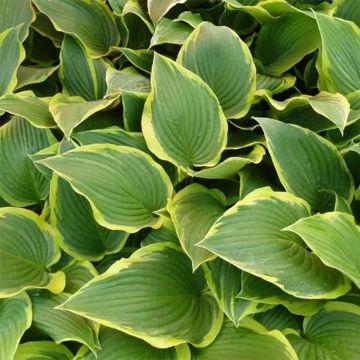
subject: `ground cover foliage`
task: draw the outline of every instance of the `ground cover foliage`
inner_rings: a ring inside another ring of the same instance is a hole
[[[0,360],[177,360],[358,360],[360,356],[360,217],[360,6],[357,0],[19,0],[0,0]]]

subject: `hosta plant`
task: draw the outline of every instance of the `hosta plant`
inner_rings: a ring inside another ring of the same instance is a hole
[[[360,0],[0,0],[0,360],[360,360],[360,92]]]

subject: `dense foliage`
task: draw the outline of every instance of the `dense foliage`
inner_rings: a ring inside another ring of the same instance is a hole
[[[360,360],[360,351],[360,159],[360,0],[143,0],[0,0],[0,360]]]

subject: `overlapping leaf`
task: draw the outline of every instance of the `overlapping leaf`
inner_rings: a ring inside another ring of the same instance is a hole
[[[208,292],[204,292],[204,279],[200,270],[193,275],[190,260],[176,246],[169,244],[153,244],[138,250],[128,259],[123,259],[113,264],[108,271],[88,283],[64,303],[60,308],[76,313],[144,340],[154,346],[161,348],[166,348],[188,342],[198,346],[205,346],[212,342],[219,330],[222,322],[222,314],[214,298]],[[177,281],[171,281],[175,273]]]

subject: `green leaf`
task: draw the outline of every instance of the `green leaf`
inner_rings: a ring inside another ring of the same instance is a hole
[[[205,346],[212,342],[220,329],[222,321],[222,313],[218,308],[215,300],[209,293],[204,291],[205,283],[202,272],[198,271],[193,275],[190,260],[175,246],[169,243],[150,245],[138,250],[128,259],[122,259],[114,263],[107,272],[97,277],[86,285],[64,303],[61,308],[81,315],[98,322],[144,340],[156,347],[166,348],[189,342],[197,346]],[[177,280],[173,281],[175,275]]]
[[[141,247],[148,245],[156,243],[166,242],[170,242],[179,245],[179,240],[176,233],[174,225],[171,219],[167,217],[164,216],[163,222],[160,228],[156,229],[151,229],[151,231],[145,237],[141,242]]]
[[[156,54],[154,60],[151,82],[152,90],[146,102],[142,122],[143,133],[149,148],[155,155],[187,170],[194,166],[211,166],[217,163],[226,144],[227,122],[216,97],[208,86],[198,76],[167,58]],[[196,107],[192,105],[196,102]],[[201,133],[201,137],[196,134]]]
[[[256,145],[250,153],[246,155],[229,157],[224,160],[224,161],[213,167],[200,170],[196,172],[190,172],[190,174],[198,178],[211,179],[231,179],[235,177],[243,167],[249,164],[257,164],[261,162],[265,154],[265,150],[261,145]]]
[[[261,359],[272,360],[297,360],[296,355],[290,344],[279,330],[268,331],[253,319],[248,318],[243,320],[237,328],[229,322],[225,322],[219,336],[208,347],[201,349],[195,349],[192,353],[193,360],[216,360],[220,359],[227,360],[233,360],[241,357],[247,360],[257,360]]]
[[[325,266],[315,255],[308,251],[299,237],[283,229],[300,219],[309,216],[309,208],[305,201],[288,193],[274,192],[267,188],[263,188],[253,192],[238,202],[220,217],[211,228],[204,239],[198,245],[210,251],[239,268],[272,283],[291,295],[306,299],[335,298],[346,293],[349,289],[349,282],[338,272]]]
[[[95,353],[99,347],[99,344],[97,338],[95,325],[86,319],[78,315],[56,309],[56,307],[67,300],[70,296],[63,294],[56,295],[44,292],[32,296],[33,322],[33,326],[45,334],[49,336],[57,343],[61,343],[65,341],[75,341],[85,345]]]
[[[23,42],[26,38],[28,36],[30,24],[34,21],[35,17],[35,13],[32,7],[31,0],[11,0],[11,6],[7,0],[0,0],[0,12],[1,16],[0,23],[0,33],[10,28],[19,27],[19,33],[18,33],[20,41]]]
[[[333,144],[309,130],[300,127],[296,125],[285,124],[278,121],[266,118],[257,118],[264,132],[268,144],[268,148],[277,173],[282,184],[287,191],[306,200],[314,211],[325,211],[331,209],[333,201],[333,195],[332,191],[348,200],[352,200],[354,189],[353,181],[345,163],[341,156]]]
[[[17,83],[17,79],[16,77],[18,69],[25,57],[25,51],[22,45],[19,40],[19,36],[20,26],[15,28],[10,28],[0,33],[0,66],[1,70],[0,75],[0,96],[13,91],[15,88]],[[3,3],[3,0],[0,4]]]
[[[360,67],[358,64],[358,55],[360,51],[360,30],[354,23],[344,20],[318,13],[316,13],[317,22],[321,36],[321,47],[316,66],[319,73],[319,78],[318,85],[321,90],[332,92],[339,92],[346,95],[359,89],[360,85]]]
[[[150,48],[160,45],[165,44],[171,44],[182,45],[193,31],[193,27],[186,23],[168,19],[166,18],[162,18],[155,28],[155,31],[151,39]]]
[[[239,176],[240,183],[239,194],[239,198],[242,199],[253,191],[259,188],[270,186],[270,181],[268,177],[268,173],[267,169],[262,168],[255,166],[251,166],[246,167],[240,171]]]
[[[4,299],[0,299],[0,359],[13,359],[17,347],[24,332],[31,326],[32,319],[31,300],[25,292],[10,298]]]
[[[15,94],[8,93],[0,97],[0,109],[12,114],[17,115],[23,117],[31,123],[34,127],[43,128],[47,128],[56,127],[56,124],[49,110],[50,98],[44,98],[38,97],[31,91],[26,91],[22,92],[19,92]]]
[[[121,71],[111,68],[107,69],[106,76],[107,89],[106,96],[113,96],[120,95],[124,92],[133,93],[137,95],[146,97],[151,90],[150,86],[150,82],[148,78],[141,74],[133,68],[129,67]]]
[[[185,3],[187,1],[185,0],[147,0],[147,2],[149,14],[153,22],[156,23],[173,7],[177,4]]]
[[[261,278],[242,271],[241,283],[242,285],[241,290],[237,295],[238,298],[244,299],[251,301],[273,305],[278,305],[280,304],[287,308],[291,313],[299,315],[308,316],[312,315],[319,311],[325,302],[321,300],[308,300],[297,298],[286,293],[272,283],[266,281]]]
[[[20,65],[17,72],[17,84],[15,90],[21,89],[23,87],[29,85],[37,84],[41,83],[45,81],[53,74],[58,70],[58,66],[41,67],[39,66],[24,66]]]
[[[290,332],[287,337],[297,354],[299,360],[338,360],[342,359],[351,360],[357,360],[360,352],[360,307],[355,305],[338,302],[326,303],[322,310],[315,315],[304,320],[303,337],[296,333]]]
[[[34,22],[32,23],[31,27],[38,33],[44,37],[45,37],[51,40],[56,47],[60,48],[64,37],[64,33],[57,31],[54,26],[50,19],[44,14],[40,12],[36,12],[36,18]]]
[[[265,73],[275,77],[280,76],[286,71],[290,69],[308,54],[316,50],[320,43],[320,39],[315,20],[307,14],[299,12],[295,12],[279,16],[276,20],[261,27],[257,37],[255,49],[255,55],[261,62],[264,66]]]
[[[154,53],[152,50],[144,49],[132,49],[123,47],[119,48],[119,49],[129,62],[130,62],[136,67],[145,72],[150,73],[152,65]]]
[[[323,130],[325,126],[321,123],[325,121],[317,121],[311,113],[317,114],[326,119],[327,124],[329,121],[333,124],[343,133],[344,130],[347,124],[350,113],[350,105],[346,97],[338,93],[332,94],[326,92],[322,92],[314,96],[307,96],[305,95],[292,97],[282,101],[273,100],[265,91],[259,96],[262,96],[279,116],[282,121],[297,124],[315,131]],[[306,114],[301,118],[301,113]],[[310,108],[310,112],[306,111]],[[326,128],[329,128],[328,123]]]
[[[174,223],[177,234],[181,245],[185,252],[191,259],[194,272],[200,264],[214,257],[215,256],[207,250],[194,246],[203,239],[213,223],[219,217],[224,213],[225,209],[226,198],[220,191],[213,189],[209,190],[200,184],[192,184],[178,192],[168,205],[168,210]]]
[[[142,133],[136,132],[129,132],[122,129],[114,126],[115,127],[108,127],[105,129],[90,130],[76,133],[72,136],[82,145],[87,145],[99,143],[119,145],[123,145],[136,148],[145,152],[148,152],[148,150]]]
[[[203,22],[197,27],[187,39],[181,49],[178,56],[178,61],[185,67],[201,77],[212,89],[218,98],[221,106],[227,118],[240,118],[244,116],[250,108],[252,102],[256,87],[255,83],[256,71],[250,51],[244,42],[239,38],[237,34],[227,27],[220,26],[216,26],[208,22]],[[216,57],[211,55],[216,53]]]
[[[191,356],[190,350],[186,344],[180,345],[179,346],[166,349],[161,349],[155,348],[142,340],[128,335],[122,332],[106,327],[101,327],[99,335],[101,350],[98,351],[96,355],[89,353],[84,356],[80,356],[78,360],[129,360],[127,359],[136,360],[190,360]]]
[[[334,211],[337,211],[346,213],[352,215],[352,211],[350,206],[347,200],[346,200],[340,196],[339,197],[336,193],[335,196],[335,200]],[[359,149],[360,151],[360,148]]]
[[[97,58],[108,54],[112,46],[117,46],[120,40],[120,36],[113,15],[107,6],[100,0],[34,0],[34,3],[40,11],[49,17],[57,30],[73,36],[79,40],[84,45],[91,56]]]
[[[68,35],[66,35],[62,44],[60,56],[60,65],[59,74],[63,87],[63,93],[68,96],[79,96],[88,101],[98,100],[104,97],[107,85],[106,84],[105,77],[106,71],[109,66],[103,59],[93,59],[89,57],[83,45],[74,38]]]
[[[277,306],[277,307],[261,313],[255,314],[254,319],[259,322],[269,330],[278,330],[282,331],[288,328],[291,328],[297,330],[301,330],[302,321],[302,317],[293,315],[288,310],[281,306]]]
[[[153,25],[147,15],[144,11],[141,5],[138,0],[130,0],[125,3],[121,16],[121,25],[123,32],[122,41],[124,46],[133,49],[140,49],[147,48],[150,42],[151,36],[154,31]]]
[[[226,316],[233,322],[235,326],[239,326],[239,322],[247,315],[257,313],[273,307],[272,305],[266,305],[257,303],[236,297],[242,288],[241,275],[242,271],[229,263],[217,257],[216,259],[203,265],[203,267],[208,285],[217,300],[220,307]]]
[[[17,350],[15,355],[14,360],[28,360],[32,359],[51,360],[73,360],[73,354],[65,346],[51,342],[47,341],[38,341],[34,342],[29,342],[20,344]]]
[[[172,192],[172,185],[164,170],[148,155],[141,151],[130,147],[107,144],[94,144],[80,147],[61,155],[40,161],[69,183],[76,192],[84,196],[90,202],[96,221],[101,225],[113,230],[122,230],[130,232],[136,232],[144,227],[157,227],[161,225],[161,218],[155,213],[164,208]]]
[[[89,281],[93,279],[98,274],[93,264],[88,261],[79,261],[81,262],[76,262],[68,265],[62,269],[66,277],[66,284],[64,292],[72,294],[79,290],[83,286]]]
[[[53,172],[45,166],[37,162],[39,160],[45,159],[49,157],[55,156],[58,152],[58,151],[60,144],[59,142],[54,143],[48,147],[28,156],[31,160],[36,168],[49,180],[51,180]]]
[[[357,0],[345,0],[347,1],[341,0],[343,1],[340,1],[336,8],[334,15],[345,20],[349,20],[352,21],[359,26],[360,26],[360,7],[359,9]]]
[[[0,167],[1,171],[0,184],[0,195],[8,203],[14,206],[26,206],[38,203],[47,197],[49,188],[49,182],[34,166],[28,155],[35,153],[42,149],[47,147],[55,142],[55,139],[49,130],[45,129],[37,129],[24,119],[19,117],[13,117],[11,120],[0,128]]]
[[[75,127],[83,122],[92,115],[107,108],[114,102],[115,98],[107,99],[103,99],[95,101],[87,101],[82,98],[77,96],[71,97],[67,97],[60,93],[55,95],[50,102],[49,109],[56,123],[68,139]]]
[[[46,288],[54,292],[61,292],[65,285],[65,278],[63,273],[59,272],[51,275],[48,268],[59,260],[61,254],[54,241],[56,235],[51,227],[47,224],[37,215],[29,210],[6,207],[0,209],[0,261],[2,265],[0,269],[0,298],[12,296],[27,288]]]
[[[294,232],[301,237],[317,256],[321,259],[323,263],[342,272],[348,277],[360,288],[360,228],[356,224],[354,219],[351,215],[339,212],[332,212],[324,214],[317,214],[311,217],[299,220],[294,224],[290,225],[286,230]]]
[[[121,97],[123,109],[123,114],[124,128],[128,131],[141,131],[141,121],[144,108],[145,100],[146,100],[143,96],[139,96],[132,93],[126,93],[124,92]]]
[[[262,74],[257,72],[256,77],[256,91],[258,92],[262,90],[268,90],[273,94],[277,94],[289,89],[293,87],[297,78],[291,75],[286,74],[281,77],[274,77],[267,75]]]
[[[50,190],[51,223],[53,227],[57,229],[60,235],[58,241],[62,249],[76,259],[97,261],[102,259],[105,255],[118,252],[123,248],[128,236],[124,231],[112,231],[101,226],[96,222],[89,202],[82,196],[75,192],[67,181],[54,174],[51,181]],[[74,223],[74,218],[79,219]]]

